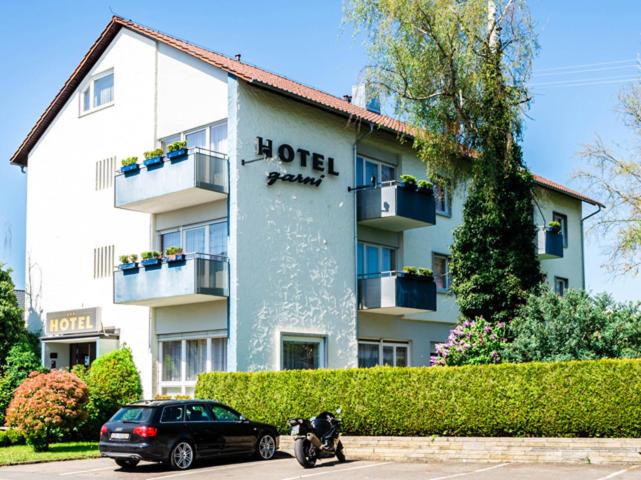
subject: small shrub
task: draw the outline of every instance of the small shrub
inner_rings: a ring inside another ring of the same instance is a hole
[[[421,267],[417,268],[417,274],[420,276],[429,277],[433,276],[433,272],[431,268],[430,268]]]
[[[475,365],[497,363],[501,363],[501,356],[507,344],[505,323],[499,322],[494,325],[480,317],[475,320],[465,320],[454,328],[450,333],[447,343],[437,344],[436,349],[437,355],[432,357],[431,361],[433,365],[447,365],[451,366],[464,365]]]
[[[162,148],[158,148],[153,150],[144,152],[143,156],[144,154],[145,159],[149,159],[162,156],[164,152]]]
[[[138,254],[133,254],[129,255],[129,262],[134,263],[138,261]]]
[[[418,180],[417,183],[418,188],[426,190],[433,190],[433,186],[432,182],[429,181],[424,179],[420,179],[422,180]]]
[[[166,255],[170,256],[173,255],[178,255],[182,254],[184,250],[183,249],[182,247],[171,246],[166,249]]]
[[[129,256],[127,255],[121,255],[119,258],[121,264],[124,264],[129,263]]]
[[[400,175],[400,181],[407,184],[412,186],[416,185],[417,181],[416,177],[412,175],[406,174],[402,175]]]
[[[187,142],[183,140],[184,141],[177,141],[172,143],[168,145],[168,151],[171,152],[186,148],[187,144]]]
[[[88,435],[97,436],[101,425],[107,421],[122,405],[141,399],[142,389],[139,374],[135,366],[131,352],[127,346],[98,357],[93,363],[86,376],[90,396],[88,408],[89,414],[89,420],[83,430]]]
[[[159,258],[161,257],[161,253],[157,251],[145,251],[141,253],[141,259],[146,260],[154,258]]]
[[[54,370],[48,373],[32,372],[29,376],[17,389],[7,411],[7,424],[17,429],[26,439],[27,444],[33,447],[35,451],[46,451],[50,443],[61,439],[79,425],[86,417],[87,413],[85,409],[88,401],[88,392],[87,385],[76,376],[68,372],[60,370]]]
[[[403,270],[403,272],[409,275],[417,275],[418,271],[418,270],[416,267],[412,266],[404,266],[402,270]]]
[[[138,159],[138,157],[134,156],[130,157],[123,159],[121,161],[122,166],[127,166],[132,165],[137,163]]]
[[[558,221],[550,221],[548,224],[548,228],[552,231],[556,233],[559,233],[561,230],[561,223]]]
[[[25,444],[25,440],[24,436],[20,434],[21,433],[14,429],[10,429],[6,430],[0,430],[0,447],[6,447],[14,445],[21,445]]]

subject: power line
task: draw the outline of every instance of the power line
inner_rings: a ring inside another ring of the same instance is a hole
[[[544,73],[533,73],[533,77],[546,77],[551,76],[570,75],[586,73],[619,70],[633,68],[637,68],[640,66],[635,62],[626,65],[606,67],[601,68],[581,69],[569,71],[550,72]]]
[[[530,88],[555,88],[570,87],[591,86],[620,83],[625,83],[638,81],[641,79],[637,76],[628,78],[624,77],[619,78],[614,76],[612,79],[603,79],[579,81],[550,82],[530,85]]]
[[[636,59],[628,59],[624,60],[620,60],[604,62],[600,62],[587,64],[580,64],[564,66],[547,68],[539,69],[538,72],[546,72],[564,70],[581,68],[586,67],[594,67],[599,66],[620,64],[625,63],[636,62]]]

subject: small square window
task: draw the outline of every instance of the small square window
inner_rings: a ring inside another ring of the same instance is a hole
[[[113,95],[114,77],[113,72],[109,74],[98,78],[94,82],[94,108],[113,102]]]
[[[569,287],[569,282],[567,278],[558,277],[554,277],[554,289],[556,294],[560,296],[564,296]]]
[[[315,337],[302,337],[284,337],[282,343],[282,368],[285,370],[308,369],[313,369],[324,368],[324,339]]]

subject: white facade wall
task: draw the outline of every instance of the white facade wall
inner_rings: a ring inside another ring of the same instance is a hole
[[[120,344],[129,344],[141,374],[146,398],[158,393],[160,359],[158,353],[158,338],[194,337],[200,331],[209,336],[228,335],[227,370],[280,370],[284,336],[312,336],[324,339],[327,368],[356,367],[358,340],[399,342],[409,344],[410,365],[427,365],[433,343],[443,341],[459,315],[454,298],[448,292],[437,293],[437,311],[400,317],[356,311],[356,239],[398,248],[397,270],[406,265],[432,267],[432,253],[449,254],[455,228],[462,222],[464,184],[454,192],[450,216],[437,215],[436,225],[396,233],[355,225],[355,194],[347,189],[355,184],[354,159],[355,139],[366,131],[366,125],[358,132],[341,117],[247,84],[192,57],[123,29],[93,68],[90,76],[113,68],[115,76],[115,103],[103,109],[80,117],[78,92],[71,98],[28,157],[27,262],[28,322],[36,330],[48,312],[99,306],[103,324],[120,330]],[[112,304],[112,278],[93,279],[93,248],[114,244],[116,256],[160,248],[159,231],[226,218],[229,226],[230,300],[152,308]],[[228,199],[154,215],[113,208],[113,189],[94,191],[95,161],[114,156],[119,160],[159,146],[161,138],[227,119],[230,181]],[[568,216],[569,244],[562,259],[542,261],[551,286],[555,275],[568,278],[570,288],[581,288],[581,201],[540,188],[539,202],[548,222],[554,210]],[[326,175],[319,187],[282,182],[267,186],[267,174],[273,171],[317,177],[322,173],[300,164],[299,157],[287,164],[274,159],[242,165],[240,160],[256,158],[255,145],[257,136],[273,140],[274,154],[281,143],[334,158],[338,176]],[[392,135],[376,130],[357,144],[358,153],[396,166],[396,175],[407,173],[425,179],[425,168],[407,144],[402,144]],[[67,345],[49,347],[64,358]],[[103,344],[103,350],[115,348],[113,340]]]

